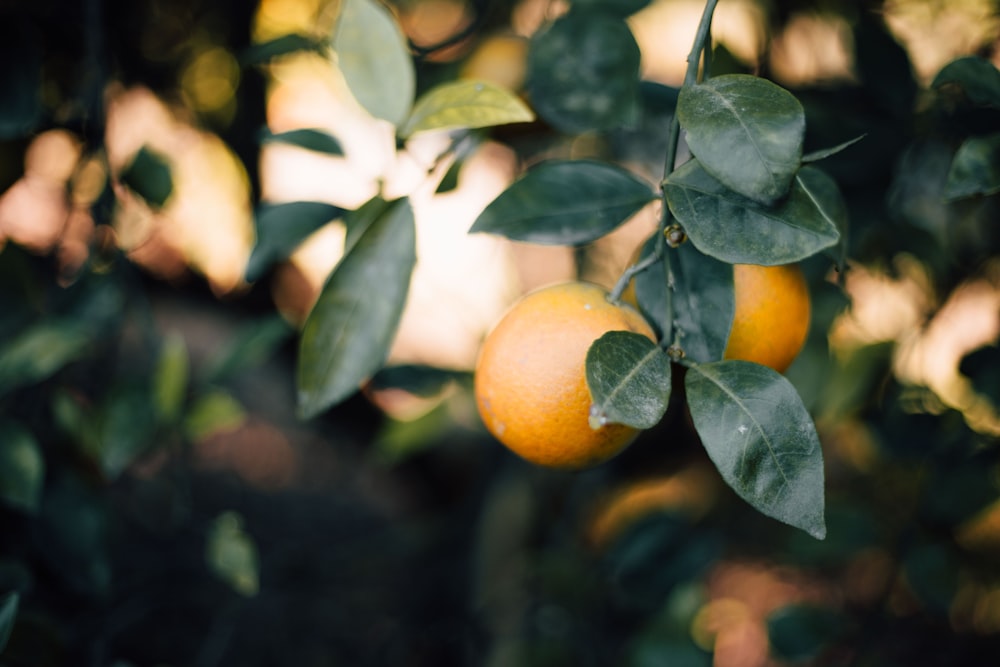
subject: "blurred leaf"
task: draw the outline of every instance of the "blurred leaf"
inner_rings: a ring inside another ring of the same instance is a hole
[[[817,539],[825,538],[823,457],[815,427],[801,400],[788,380],[770,368],[743,361],[721,361],[688,368],[685,381],[689,408],[697,431],[709,455],[725,481],[738,495],[764,514],[804,530]]]
[[[241,426],[246,420],[246,413],[241,404],[229,394],[221,390],[213,390],[199,397],[189,411],[185,420],[185,431],[189,439],[194,442],[198,442],[210,437],[216,433],[233,430]]]
[[[115,479],[139,457],[155,444],[154,434],[155,416],[150,396],[132,387],[118,387],[102,402],[91,430],[85,431],[83,435],[91,434],[91,438],[82,443],[86,451],[97,463],[109,479]]]
[[[977,105],[984,106],[1000,107],[1000,72],[993,63],[984,58],[976,56],[967,56],[948,63],[935,77],[931,85],[936,89],[949,85],[956,85],[963,90],[971,102]]]
[[[2,653],[8,642],[13,629],[17,614],[20,596],[17,592],[11,592],[0,597],[0,653]]]
[[[659,423],[668,406],[671,389],[671,369],[669,359],[660,347],[644,335],[626,331],[609,331],[596,340],[589,349],[586,358],[586,378],[593,402],[590,412],[590,426],[596,429],[609,423],[625,424],[640,429],[649,429]]]
[[[880,14],[873,12],[860,12],[854,24],[853,36],[855,48],[855,69],[869,97],[876,101],[883,111],[897,118],[909,119],[914,109],[918,87],[907,51],[894,37]]]
[[[135,155],[129,165],[125,167],[121,175],[121,181],[154,208],[159,208],[163,207],[173,191],[173,184],[171,170],[165,158],[144,145]]]
[[[680,342],[686,357],[697,362],[710,362],[722,359],[735,311],[735,301],[732,266],[701,253],[691,243],[685,243],[671,252],[671,267],[673,292],[674,324],[681,337]]]
[[[28,23],[18,19],[16,14],[7,13],[0,25],[0,57],[7,66],[0,68],[0,95],[5,102],[0,107],[0,139],[9,139],[26,136],[35,128],[42,116],[42,81],[43,53],[40,45],[44,43]]]
[[[787,194],[800,164],[805,128],[805,115],[802,106],[792,94],[767,80],[749,75],[733,74],[713,78],[701,84],[682,88],[677,107],[678,118],[691,151],[705,170],[728,188],[746,197],[766,205],[772,204]]]
[[[157,415],[161,421],[171,422],[179,416],[186,397],[189,377],[189,362],[187,349],[183,336],[176,332],[171,332],[163,340],[159,358],[153,374],[152,383],[153,401]]]
[[[320,50],[321,45],[314,39],[305,35],[297,34],[288,34],[271,40],[255,44],[248,48],[241,54],[240,61],[242,65],[251,65],[265,63],[275,58],[300,51],[316,51]]]
[[[979,195],[990,195],[1000,192],[1000,133],[985,136],[969,137],[961,144],[952,161],[943,193],[945,200],[952,200]]]
[[[35,548],[48,565],[51,572],[63,579],[74,591],[85,595],[98,597],[106,594],[111,584],[112,574],[108,551],[109,526],[107,509],[104,503],[107,499],[75,477],[57,477],[44,494],[38,521],[35,525]]]
[[[837,243],[840,236],[833,219],[835,210],[824,208],[829,202],[816,199],[802,178],[795,179],[789,196],[775,207],[765,207],[730,190],[706,172],[696,160],[691,160],[673,172],[666,180],[664,186],[670,209],[684,228],[691,242],[704,253],[726,262],[768,265],[786,264],[799,261]]]
[[[276,133],[265,131],[262,135],[262,141],[281,143],[302,148],[316,152],[336,156],[343,156],[344,152],[338,140],[327,132],[321,130],[305,128]]]
[[[348,254],[363,234],[391,208],[392,202],[387,201],[380,196],[375,196],[357,209],[346,213],[343,220],[346,228],[344,256]]]
[[[820,161],[838,154],[853,145],[859,142],[868,135],[863,134],[843,142],[835,146],[829,148],[813,151],[807,154],[803,155],[801,162],[804,164]]]
[[[31,513],[37,512],[41,498],[45,474],[45,462],[40,449],[33,435],[18,423],[5,419],[0,419],[0,498],[6,505]]]
[[[962,358],[959,367],[960,372],[971,380],[974,390],[986,396],[1000,397],[1000,347],[994,346],[980,348],[971,352]]]
[[[246,279],[251,282],[260,279],[274,262],[286,259],[308,236],[331,221],[341,217],[344,213],[343,209],[323,202],[297,201],[283,204],[261,204],[256,211],[256,224],[257,240],[246,268]]]
[[[999,490],[994,482],[995,471],[986,457],[978,457],[953,465],[938,465],[930,472],[927,484],[928,493],[923,494],[920,509],[922,517],[934,522],[947,524],[953,526],[964,520],[969,518],[997,499]]]
[[[17,388],[42,381],[50,377],[68,364],[84,356],[90,341],[90,333],[83,322],[63,320],[50,320],[25,331],[0,347],[0,395]]]
[[[372,389],[397,388],[422,397],[430,397],[438,394],[448,385],[454,382],[467,382],[472,379],[469,372],[418,365],[398,365],[382,368],[373,376],[371,383]]]
[[[294,333],[293,327],[279,314],[273,314],[252,321],[242,326],[230,340],[227,346],[222,352],[209,366],[205,373],[205,380],[210,383],[219,382],[234,374],[254,368],[272,358],[279,347],[285,343]]]
[[[954,554],[943,546],[938,544],[923,544],[910,549],[904,556],[903,566],[907,581],[920,600],[934,611],[940,613],[947,613],[959,584],[959,569]]]
[[[822,417],[824,421],[835,422],[858,415],[877,392],[877,388],[891,372],[892,359],[895,349],[895,342],[885,342],[860,347],[840,356],[825,384],[820,404],[822,408]]]
[[[441,403],[416,419],[405,421],[387,419],[373,442],[378,460],[382,465],[394,465],[422,451],[442,442],[442,436],[454,427],[454,417],[445,403]]]
[[[604,13],[570,11],[532,36],[528,56],[527,93],[535,110],[549,123],[561,131],[569,133],[611,129],[629,124],[637,117],[638,103],[640,52],[630,28],[623,19]]]
[[[649,185],[622,168],[607,163],[585,160],[554,160],[541,163],[530,169],[488,205],[469,231],[498,234],[514,240],[551,245],[579,245],[589,243],[609,233],[651,201],[655,197]]]
[[[415,231],[413,213],[409,201],[405,198],[391,203],[360,235],[328,279],[303,328],[300,340],[297,378],[299,413],[304,418],[310,418],[348,397],[385,362],[403,310],[415,261]]]
[[[343,0],[340,15],[335,26],[331,44],[336,53],[338,65],[350,90],[361,105],[374,117],[386,120],[397,127],[405,121],[413,103],[415,88],[415,72],[406,39],[392,14],[378,0]]]
[[[205,559],[208,566],[215,575],[241,595],[248,597],[255,596],[259,590],[259,570],[257,546],[244,529],[242,516],[235,512],[225,512],[217,517],[209,527],[206,543]]]
[[[843,620],[840,615],[831,609],[805,605],[789,605],[776,610],[767,618],[768,636],[773,656],[783,661],[796,662],[808,660],[816,657],[837,638],[843,630]]]
[[[574,11],[579,10],[585,10],[589,12],[600,12],[619,17],[624,18],[633,14],[639,11],[650,4],[650,0],[573,0],[571,4]]]
[[[796,176],[796,183],[806,194],[812,200],[819,215],[836,228],[839,235],[837,243],[824,251],[835,261],[838,269],[843,269],[846,265],[848,225],[849,224],[847,206],[836,183],[829,175],[817,168],[808,166],[803,166]]]
[[[534,119],[534,115],[528,106],[513,93],[499,86],[483,81],[458,80],[441,84],[423,94],[416,102],[407,120],[398,133],[405,138],[421,131],[460,128],[472,129],[521,122],[528,122]]]

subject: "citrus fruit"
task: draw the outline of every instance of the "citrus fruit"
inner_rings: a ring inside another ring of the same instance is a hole
[[[724,359],[740,359],[768,366],[779,372],[786,371],[803,347],[808,333],[810,320],[810,297],[805,277],[798,265],[763,266],[736,263],[734,270],[735,309],[733,322],[724,355]]]
[[[544,466],[568,469],[578,469],[601,463],[624,449],[638,433],[635,428],[619,424],[608,424],[593,430],[588,421],[592,401],[585,376],[586,356],[592,343],[607,331],[620,330],[636,332],[655,340],[654,332],[638,311],[627,305],[610,303],[603,288],[590,283],[570,282],[544,287],[521,297],[483,341],[475,372],[475,393],[478,409],[487,428],[501,443],[526,460]]]

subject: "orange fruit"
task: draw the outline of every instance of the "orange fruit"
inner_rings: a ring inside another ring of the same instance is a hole
[[[462,65],[459,78],[483,80],[499,85],[511,91],[518,92],[523,88],[527,73],[528,39],[512,34],[495,34],[485,38],[473,51]]]
[[[734,270],[735,309],[733,322],[724,356],[725,359],[738,359],[755,362],[783,373],[789,367],[803,347],[809,330],[811,302],[807,283],[800,267],[796,265],[762,266],[736,263]]]
[[[482,346],[475,371],[475,397],[480,414],[487,428],[501,443],[526,460],[543,466],[567,469],[580,469],[606,461],[626,447],[638,433],[636,429],[622,424],[608,424],[594,430],[588,422],[592,401],[585,377],[586,355],[592,343],[607,331],[620,330],[636,332],[655,340],[654,331],[638,312],[629,305],[609,303],[605,290],[597,285],[580,282],[569,282],[544,287],[521,298],[487,336]]]

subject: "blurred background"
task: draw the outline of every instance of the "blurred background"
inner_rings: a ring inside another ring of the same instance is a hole
[[[0,645],[0,665],[20,666],[411,665],[980,665],[1000,652],[1000,150],[1000,10],[995,0],[721,0],[714,25],[714,73],[745,72],[770,78],[795,93],[807,111],[807,152],[865,138],[819,165],[836,178],[850,212],[849,270],[839,276],[825,256],[807,261],[814,310],[811,340],[788,374],[816,419],[825,455],[828,537],[821,542],[756,513],[725,487],[701,448],[680,403],[621,456],[595,470],[570,475],[533,468],[502,449],[482,428],[470,395],[470,374],[481,337],[520,293],[555,280],[578,277],[611,286],[659,218],[652,205],[595,245],[579,248],[532,246],[466,232],[483,208],[528,166],[552,157],[615,160],[655,185],[662,178],[666,132],[703,2],[683,0],[640,2],[627,22],[641,50],[641,109],[625,128],[569,134],[543,119],[466,134],[425,133],[402,141],[353,96],[328,45],[342,7],[337,0],[42,0],[0,3]],[[351,399],[309,423],[295,418],[295,334],[345,245],[344,216],[378,194],[411,197],[416,218],[418,264],[388,366]],[[417,92],[460,77],[491,80],[525,98],[530,37],[569,6],[557,0],[399,0],[388,5],[414,56]],[[968,55],[985,68],[978,85],[945,86],[935,79],[946,64]]]

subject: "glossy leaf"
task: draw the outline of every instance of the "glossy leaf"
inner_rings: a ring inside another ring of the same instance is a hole
[[[963,89],[970,101],[978,105],[985,106],[1000,107],[1000,71],[989,60],[976,56],[968,56],[953,61],[946,65],[935,77],[932,83],[932,88],[940,88],[947,85],[956,85]]]
[[[627,125],[637,117],[638,103],[640,52],[631,30],[623,19],[609,14],[588,12],[569,12],[534,35],[529,48],[526,88],[533,107],[547,122],[563,132],[576,133],[592,130],[606,130]]]
[[[529,170],[489,204],[469,231],[498,234],[514,240],[551,245],[573,245],[590,243],[612,231],[652,200],[655,196],[650,186],[622,168],[606,163],[585,160],[565,161],[555,160],[541,163]]]
[[[157,415],[162,421],[172,421],[179,416],[186,396],[190,371],[187,348],[183,337],[175,331],[164,338],[155,370],[153,374],[153,400]]]
[[[165,158],[158,153],[144,146],[136,154],[130,163],[126,166],[121,175],[122,182],[149,204],[152,208],[160,208],[164,206],[173,192],[173,181],[170,167]]]
[[[952,161],[943,193],[945,199],[951,200],[980,195],[989,195],[1000,192],[1000,133],[990,135],[970,137],[961,144]]]
[[[85,354],[90,341],[90,334],[80,322],[56,320],[34,326],[0,347],[0,395],[11,390],[47,379],[68,364],[80,358]]]
[[[187,437],[194,442],[198,442],[219,433],[233,430],[240,427],[247,420],[247,415],[241,404],[230,394],[221,390],[213,390],[201,396],[195,401],[186,417],[184,425]]]
[[[316,51],[320,49],[320,45],[311,37],[304,35],[291,33],[265,42],[252,45],[241,54],[240,60],[242,64],[249,65],[265,63],[275,58],[301,51]]]
[[[685,380],[688,402],[693,422],[706,450],[725,481],[738,495],[764,514],[804,530],[817,539],[825,538],[823,460],[819,440],[812,421],[794,388],[783,376],[769,368],[745,361],[724,361],[689,367]]]
[[[2,653],[8,642],[13,629],[17,614],[20,596],[18,592],[11,592],[0,597],[0,653]]]
[[[671,251],[671,264],[675,323],[686,358],[702,363],[722,360],[734,314],[735,308],[732,266],[702,253],[690,243],[685,243]]]
[[[626,331],[609,331],[596,340],[589,348],[586,359],[586,378],[593,402],[590,414],[590,424],[595,429],[610,423],[624,424],[641,429],[649,429],[659,423],[668,405],[671,389],[671,369],[669,359],[660,347],[644,335]]]
[[[45,475],[45,462],[38,444],[30,432],[18,423],[0,418],[0,500],[7,505],[33,514],[39,507]]]
[[[297,201],[283,204],[261,204],[256,213],[257,240],[247,265],[246,279],[251,282],[260,279],[273,263],[285,259],[311,234],[333,220],[343,215],[343,209],[325,202]]]
[[[300,339],[297,382],[299,412],[305,418],[312,417],[349,396],[385,362],[403,310],[415,261],[415,231],[413,213],[408,199],[401,199],[390,204],[357,239],[326,282],[316,304],[307,318]]]
[[[763,204],[772,204],[787,194],[800,163],[805,129],[805,115],[802,106],[792,94],[773,83],[752,75],[732,74],[713,78],[701,84],[686,87],[681,90],[677,108],[678,118],[685,132],[688,145],[705,170],[731,190]]]
[[[824,201],[816,199],[800,180],[796,179],[787,198],[775,207],[764,206],[730,190],[706,172],[696,160],[691,160],[673,172],[665,182],[664,187],[670,209],[683,226],[691,242],[704,253],[726,262],[768,265],[786,264],[798,261],[836,244],[840,237],[832,213],[824,208]]]
[[[835,261],[839,268],[845,267],[846,263],[848,224],[848,213],[846,205],[835,180],[818,168],[806,166],[802,168],[796,176],[796,186],[802,190],[812,200],[819,215],[835,227],[839,236],[837,243],[825,250]]]
[[[334,30],[332,46],[336,53],[338,65],[350,90],[361,105],[374,117],[386,120],[397,127],[405,121],[412,106],[415,90],[415,72],[406,39],[392,14],[378,0],[343,0],[341,12]]]
[[[259,559],[256,544],[244,529],[242,516],[235,512],[225,512],[217,517],[209,527],[206,543],[205,557],[208,567],[217,577],[242,595],[249,597],[256,595],[259,590]]]
[[[409,117],[398,133],[406,138],[421,131],[462,128],[473,129],[534,120],[534,115],[528,106],[513,93],[499,86],[483,81],[458,80],[442,84],[428,91],[417,100]]]
[[[276,133],[264,132],[261,141],[281,143],[302,148],[316,152],[336,156],[343,156],[344,152],[340,143],[335,137],[324,131],[315,129],[305,128]]]

